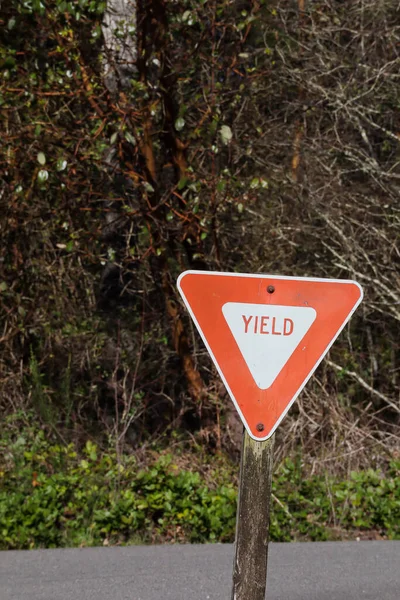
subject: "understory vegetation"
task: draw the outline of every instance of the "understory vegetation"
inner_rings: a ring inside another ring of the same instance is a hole
[[[16,432],[0,442],[0,549],[19,549],[163,542],[232,542],[234,538],[237,488],[237,467],[222,456],[210,458],[201,448],[191,448],[190,453],[179,450],[172,454],[149,449],[146,456],[125,455],[118,457],[113,449],[103,452],[90,440],[79,454],[73,444],[64,445],[46,438],[42,431],[26,427],[24,433]],[[271,537],[274,541],[356,539],[400,539],[400,460],[391,462],[385,474],[371,469],[352,473],[345,479],[307,473],[300,458],[284,460],[277,470],[273,482],[273,507],[271,521]]]
[[[13,548],[161,540],[232,540],[234,527],[235,484],[243,428],[177,293],[175,280],[184,269],[195,269],[354,279],[364,287],[365,300],[277,431],[272,539],[336,539],[365,529],[390,538],[398,535],[400,410],[400,122],[399,118],[400,12],[398,0],[311,1],[297,0],[2,0],[0,19],[0,445],[0,546]]]

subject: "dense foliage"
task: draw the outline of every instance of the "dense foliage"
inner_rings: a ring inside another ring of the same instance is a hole
[[[395,0],[315,1],[149,0],[132,3],[115,33],[110,11],[118,11],[118,2],[91,0],[2,0],[0,39],[2,146],[0,150],[1,247],[0,278],[1,351],[0,355],[1,413],[33,408],[42,425],[67,440],[85,440],[88,429],[104,444],[100,431],[115,435],[119,452],[125,442],[133,445],[178,428],[213,446],[236,444],[235,427],[219,381],[180,304],[175,288],[176,275],[187,267],[352,278],[364,285],[367,299],[280,432],[285,451],[302,445],[306,455],[345,465],[390,459],[399,438],[399,231],[399,122],[398,118],[399,8]]]
[[[190,457],[165,455],[147,460],[145,466],[136,458],[126,455],[119,459],[112,448],[105,454],[91,441],[87,441],[81,456],[72,444],[66,446],[45,439],[44,433],[27,427],[23,434],[11,434],[0,443],[0,549],[27,549],[31,548],[170,541],[189,542],[232,541],[234,537],[236,505],[236,467],[220,459],[208,462],[201,453]],[[400,539],[400,461],[392,461],[386,476],[372,470],[351,473],[349,480],[319,476],[305,477],[300,461],[286,460],[277,471],[273,485],[273,510],[270,536],[277,541],[304,540],[319,540],[362,537]]]

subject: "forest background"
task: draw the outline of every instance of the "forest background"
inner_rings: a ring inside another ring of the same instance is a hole
[[[2,0],[0,12],[0,100],[2,144],[0,150],[0,413],[0,548],[22,548],[162,541],[229,541],[233,540],[241,424],[176,292],[176,278],[185,268],[355,279],[364,287],[365,300],[277,432],[272,538],[278,540],[400,537],[400,390],[400,284],[399,265],[400,203],[400,3],[396,0],[107,0]]]

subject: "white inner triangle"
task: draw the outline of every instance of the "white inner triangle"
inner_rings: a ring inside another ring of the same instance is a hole
[[[317,315],[316,311],[310,307],[300,307],[258,304],[228,302],[222,308],[224,316],[245,361],[258,387],[263,390],[268,389],[281,371],[313,323]]]

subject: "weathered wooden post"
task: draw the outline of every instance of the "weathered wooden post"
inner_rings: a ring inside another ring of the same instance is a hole
[[[244,430],[241,461],[236,530],[235,555],[233,569],[233,575],[232,600],[264,600],[266,587],[271,493],[273,465],[273,458],[274,436],[264,441],[255,441]]]
[[[231,600],[265,600],[269,523],[272,475],[274,432],[309,379],[363,298],[362,288],[355,281],[250,274],[186,271],[178,278],[178,288],[246,429],[243,440],[236,532],[236,543]]]

